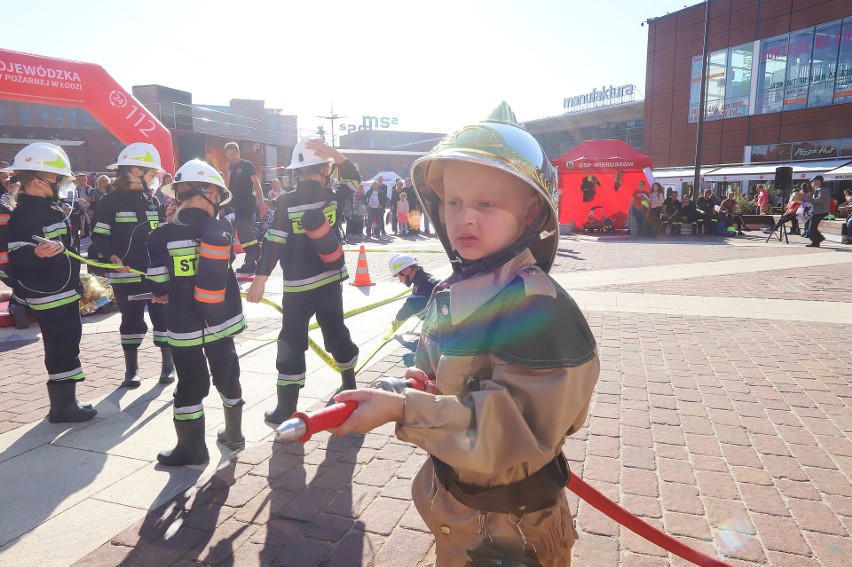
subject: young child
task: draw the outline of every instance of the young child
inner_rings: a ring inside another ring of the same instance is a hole
[[[140,386],[138,350],[148,330],[144,316],[146,309],[153,325],[153,339],[161,354],[161,371],[159,382],[163,384],[174,382],[174,368],[166,331],[165,307],[148,301],[130,300],[130,296],[149,292],[148,282],[132,269],[143,272],[147,270],[149,261],[146,241],[148,234],[167,218],[158,200],[150,195],[152,186],[161,168],[159,152],[153,145],[141,141],[129,145],[122,151],[116,163],[108,166],[109,170],[118,170],[113,191],[107,194],[99,201],[96,211],[92,240],[98,251],[112,263],[122,267],[108,273],[121,316],[120,337],[126,369],[121,387],[136,388]]]
[[[66,248],[74,251],[69,219],[59,203],[60,186],[74,180],[68,156],[60,147],[49,143],[39,142],[24,147],[16,156],[10,168],[21,187],[17,196],[17,205],[11,213],[7,227],[8,256],[14,279],[13,289],[16,297],[31,308],[40,325],[45,356],[44,360],[48,375],[47,387],[50,403],[49,422],[82,422],[92,419],[98,412],[89,404],[82,404],[75,398],[76,385],[85,379],[79,357],[82,328],[79,307],[82,291],[80,280],[80,263],[62,252]],[[49,239],[53,243],[33,242],[33,236]]]
[[[399,200],[396,205],[397,217],[397,221],[400,234],[405,235],[408,233],[408,226],[409,206],[406,193],[403,192],[399,194]]]
[[[398,312],[392,322],[392,327],[396,328],[411,316],[421,316],[425,309],[435,286],[439,283],[438,279],[427,272],[417,264],[417,258],[405,253],[392,256],[389,262],[389,269],[392,275],[408,287],[412,287],[412,292]]]
[[[398,393],[367,389],[337,394],[335,401],[357,401],[361,405],[332,433],[366,432],[387,422],[397,422],[397,437],[423,447],[430,455],[411,485],[414,503],[436,540],[437,565],[463,565],[467,560],[492,558],[493,564],[508,564],[513,560],[530,565],[568,565],[575,536],[565,491],[567,466],[561,451],[565,436],[576,432],[584,424],[600,366],[595,340],[577,304],[548,274],[558,247],[558,220],[549,198],[554,180],[553,168],[537,141],[517,124],[505,102],[483,122],[466,127],[444,138],[431,153],[413,163],[414,186],[454,267],[454,274],[436,287],[427,312],[414,366],[405,376],[428,383],[427,393],[410,388]]]
[[[176,173],[173,185],[163,187],[163,193],[181,203],[173,222],[156,228],[148,237],[150,264],[147,273],[155,304],[167,304],[168,335],[178,376],[178,382],[174,400],[174,420],[178,441],[174,450],[158,453],[157,460],[165,466],[204,464],[209,460],[205,439],[205,424],[203,400],[210,391],[210,373],[224,405],[225,429],[219,432],[218,441],[232,450],[244,449],[245,440],[241,432],[242,398],[239,361],[235,349],[233,337],[245,328],[238,282],[230,264],[233,259],[233,230],[229,222],[218,218],[219,210],[231,197],[220,174],[211,166],[196,158],[183,165]]]

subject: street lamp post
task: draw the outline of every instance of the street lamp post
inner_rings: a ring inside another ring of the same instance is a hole
[[[704,0],[705,10],[704,32],[702,54],[702,62],[698,117],[695,156],[695,168],[693,182],[693,193],[690,197],[695,198],[698,193],[700,178],[702,143],[703,126],[705,113],[706,95],[706,86],[708,71],[708,49],[710,4],[710,0]]]

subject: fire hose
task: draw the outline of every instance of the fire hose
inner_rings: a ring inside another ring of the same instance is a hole
[[[565,487],[581,499],[599,511],[643,538],[689,562],[702,567],[731,567],[729,564],[694,549],[635,516],[625,509],[606,497],[575,474],[569,474],[569,479]],[[276,430],[276,438],[280,441],[298,440],[303,443],[307,441],[315,434],[337,426],[344,422],[358,406],[357,402],[347,401],[309,412],[295,412],[291,419],[284,422]],[[425,383],[411,379],[405,380],[385,378],[373,383],[370,387],[400,392],[406,387],[425,390]]]

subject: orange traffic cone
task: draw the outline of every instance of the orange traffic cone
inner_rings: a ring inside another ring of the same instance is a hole
[[[244,250],[241,245],[238,237],[235,237],[234,242],[234,251],[236,254],[240,254],[244,253]]]
[[[372,286],[376,283],[372,282],[369,275],[365,249],[364,245],[361,245],[358,258],[356,274],[354,280],[350,285],[361,287]]]

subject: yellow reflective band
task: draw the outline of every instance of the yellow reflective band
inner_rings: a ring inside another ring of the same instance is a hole
[[[150,152],[146,152],[145,156],[133,157],[132,157],[128,159],[149,163],[153,163],[154,159]]]
[[[174,272],[176,277],[187,277],[196,275],[197,271],[198,255],[191,255],[177,256],[173,257],[174,263]]]

